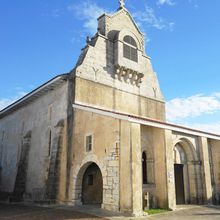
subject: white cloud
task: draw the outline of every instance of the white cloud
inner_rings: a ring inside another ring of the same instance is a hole
[[[215,118],[217,113],[219,116],[220,110],[220,93],[214,93],[210,95],[205,95],[199,94],[192,96],[184,98],[176,98],[171,100],[166,103],[166,107],[167,119],[168,121],[173,123],[180,124],[187,127],[193,128],[211,133],[213,133],[220,134],[220,121],[216,119],[216,122],[198,123],[196,123],[192,122],[192,119],[198,117],[202,118],[203,117],[207,115],[211,115],[209,117]]]
[[[176,98],[171,100],[167,102],[166,107],[167,115],[167,119],[170,121],[176,121],[180,119],[197,117],[202,115],[205,114],[212,114],[218,111],[220,111],[220,95],[219,93],[215,93],[209,96],[202,95],[200,94],[185,98]]]
[[[107,13],[112,13],[107,10],[98,6],[96,3],[89,1],[84,1],[82,4],[76,5],[75,4],[70,6],[68,6],[68,10],[76,14],[78,18],[84,21],[83,27],[91,34],[92,34],[96,33],[97,29],[97,18],[106,12]]]
[[[160,5],[168,5],[172,6],[176,4],[175,3],[173,0],[158,0],[157,4]]]
[[[171,30],[172,32],[175,23],[173,22],[168,22],[164,19],[160,17],[157,17],[154,10],[150,7],[146,5],[144,11],[140,11],[133,14],[134,17],[137,21],[140,26],[143,27],[146,25],[153,27],[160,30]]]
[[[0,98],[0,111],[3,109],[16,101],[27,94],[27,93],[23,91],[19,91],[14,97],[10,98]]]
[[[187,127],[193,128],[204,131],[211,133],[218,134],[220,134],[220,121],[219,121],[215,123],[202,123],[192,124],[194,123],[190,124],[186,124]]]
[[[88,1],[86,1],[82,3],[77,5],[69,5],[67,9],[72,12],[76,15],[78,19],[82,20],[84,22],[83,25],[84,29],[90,33],[88,34],[92,34],[96,33],[97,29],[97,18],[101,15],[105,13],[110,14],[114,13],[113,12],[99,6],[94,2]],[[138,25],[142,28],[146,26],[146,25],[157,28],[157,29],[161,30],[165,29],[166,30],[173,30],[174,24],[176,23],[167,21],[163,18],[159,17],[156,16],[154,9],[146,5],[143,11],[140,11],[133,13],[133,15]],[[172,3],[172,1],[170,0],[169,1],[165,3],[168,4],[168,2]]]

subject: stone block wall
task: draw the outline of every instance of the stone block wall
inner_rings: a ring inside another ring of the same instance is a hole
[[[110,150],[110,154],[105,158],[106,164],[106,172],[107,174],[105,183],[103,186],[103,203],[102,207],[106,209],[111,210],[119,211],[119,153],[120,149],[119,147],[119,143],[116,143],[112,150]]]

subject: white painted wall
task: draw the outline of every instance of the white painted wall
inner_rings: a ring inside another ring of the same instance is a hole
[[[49,161],[48,153],[49,139],[48,130],[51,126],[52,134],[52,140],[53,138],[53,130],[57,123],[62,119],[66,119],[67,109],[67,82],[66,82],[44,95],[38,98],[34,101],[20,108],[6,116],[0,119],[0,146],[2,153],[2,158],[0,162],[0,166],[2,167],[1,186],[1,191],[6,192],[13,192],[16,178],[18,165],[20,157],[22,141],[23,137],[27,134],[28,131],[32,131],[31,145],[28,164],[27,179],[26,191],[30,193],[35,189],[39,189],[44,187],[48,169]],[[49,117],[50,108],[52,109],[51,114],[51,122]],[[2,135],[4,132],[4,137],[2,141]]]

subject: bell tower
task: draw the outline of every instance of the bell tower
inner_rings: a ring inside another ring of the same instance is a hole
[[[128,10],[126,9],[124,0],[119,0],[119,9],[112,15],[103,14],[98,19],[98,25],[97,32],[91,40],[87,41],[87,45],[83,49],[75,70],[75,74],[80,83],[84,80],[85,85],[81,85],[81,88],[85,86],[84,92],[85,94],[89,87],[93,94],[86,94],[87,98],[79,98],[80,103],[92,105],[113,111],[117,111],[155,119],[165,121],[165,105],[163,97],[156,74],[153,70],[150,57],[145,52],[145,43],[144,35],[135,22]],[[81,92],[79,93],[83,96]]]

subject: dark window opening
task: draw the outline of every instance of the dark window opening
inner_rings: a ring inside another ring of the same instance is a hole
[[[49,130],[49,134],[48,147],[48,156],[52,155],[51,154],[51,149],[52,137],[52,133],[50,128]]]
[[[131,60],[135,62],[138,62],[138,54],[137,45],[135,41],[132,37],[127,35],[127,36],[124,37],[123,53],[124,57]]]
[[[147,167],[146,158],[146,154],[147,153],[143,152],[142,157],[142,172],[143,184],[147,184],[148,183],[147,176]]]
[[[93,185],[93,175],[91,174],[89,175],[88,176],[88,185]]]
[[[92,135],[90,135],[86,137],[86,150],[87,152],[92,150]]]

